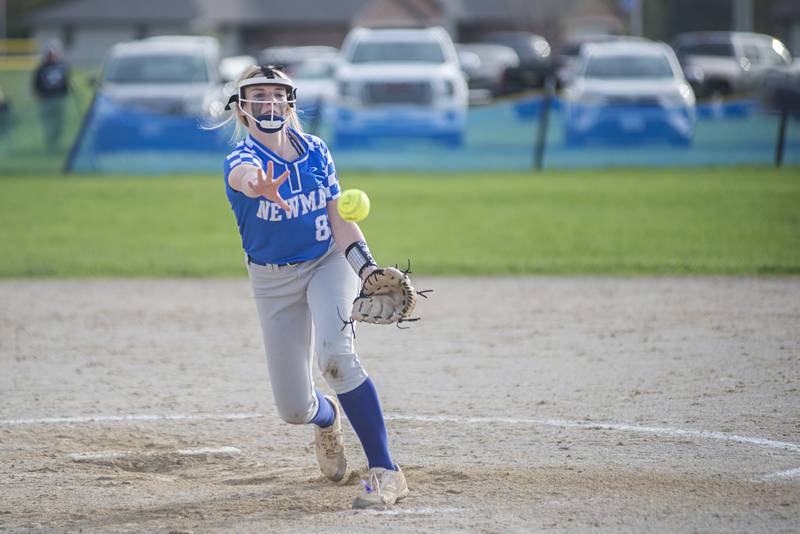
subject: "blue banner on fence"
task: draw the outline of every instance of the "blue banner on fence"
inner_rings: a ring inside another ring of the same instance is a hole
[[[93,172],[123,174],[185,172],[213,172],[222,170],[222,160],[227,152],[231,130],[226,128],[208,131],[200,118],[185,116],[153,113],[117,102],[98,91],[86,117],[67,165],[67,170],[74,172]]]
[[[339,170],[476,171],[533,169],[537,156],[537,140],[543,139],[538,155],[544,169],[637,166],[768,165],[774,162],[780,116],[762,110],[755,101],[746,99],[700,102],[692,109],[671,108],[660,102],[622,102],[582,105],[536,94],[475,106],[463,113],[397,107],[380,111],[339,109],[330,105],[314,112],[314,121],[307,124],[330,145]],[[230,149],[231,129],[204,130],[202,119],[146,113],[117,103],[98,93],[74,150],[68,169],[76,172],[131,173],[220,172],[224,157]],[[786,164],[800,164],[800,117],[789,117],[783,158]]]

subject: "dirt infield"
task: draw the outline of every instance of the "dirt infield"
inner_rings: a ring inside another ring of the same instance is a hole
[[[431,278],[418,280],[418,287],[436,290],[417,310],[425,319],[408,330],[365,325],[356,330],[358,351],[379,390],[386,413],[394,456],[407,475],[412,495],[387,511],[354,511],[349,508],[365,466],[356,438],[347,425],[348,460],[355,470],[341,486],[325,481],[315,465],[311,428],[284,424],[274,411],[254,306],[245,280],[8,281],[0,283],[0,492],[0,529],[97,532],[150,531],[175,532],[378,532],[683,531],[792,532],[800,523],[800,278],[634,278]]]

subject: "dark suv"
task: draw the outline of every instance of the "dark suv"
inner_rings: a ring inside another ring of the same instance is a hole
[[[518,66],[508,67],[505,71],[502,86],[505,93],[519,92],[528,89],[542,87],[548,74],[552,72],[554,65],[552,61],[551,48],[546,39],[539,35],[527,32],[517,31],[488,32],[482,39],[483,42],[494,43],[504,45],[513,49],[519,58]]]
[[[687,77],[692,83],[695,94],[700,97],[754,92],[771,72],[792,70],[792,58],[785,46],[778,40],[768,35],[745,32],[695,32],[681,34],[676,37],[672,44]]]

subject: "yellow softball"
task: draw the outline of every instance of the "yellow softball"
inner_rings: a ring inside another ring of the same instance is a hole
[[[370,208],[370,199],[364,191],[357,189],[348,189],[342,193],[338,200],[337,204],[339,213],[342,218],[347,221],[358,222],[363,220],[368,216]]]

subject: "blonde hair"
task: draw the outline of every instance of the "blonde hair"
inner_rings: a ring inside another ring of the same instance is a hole
[[[235,128],[230,140],[235,143],[244,138],[248,134],[247,125],[248,118],[241,115],[239,112],[238,101],[226,115],[229,115],[220,123],[207,129],[219,129],[235,119],[236,123]],[[245,70],[233,84],[238,96],[239,87],[239,83],[246,79],[263,76],[263,72],[261,66],[253,65]],[[287,125],[302,135],[304,133],[295,106],[287,106],[288,110],[286,120]],[[274,67],[270,67],[271,71],[278,77],[289,80],[290,78],[282,71]],[[290,99],[291,95],[287,94]]]

